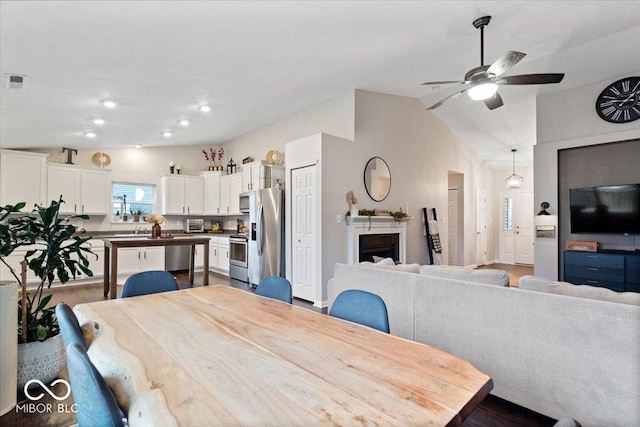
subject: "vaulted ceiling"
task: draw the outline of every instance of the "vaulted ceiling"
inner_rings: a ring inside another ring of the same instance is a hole
[[[461,88],[457,85],[434,87],[420,85],[425,81],[462,79],[468,70],[480,64],[479,31],[472,26],[473,19],[488,14],[494,18],[485,30],[485,62],[491,63],[509,49],[528,53],[508,74],[563,72],[567,75],[560,85],[500,87],[504,106],[493,111],[463,95],[432,111],[492,167],[511,167],[511,148],[519,148],[519,166],[530,166],[536,137],[535,96],[622,76],[640,70],[640,1],[539,1],[519,2],[411,1],[327,1],[305,2],[277,1],[220,2],[206,1],[1,1],[0,6],[0,66],[4,79],[9,74],[28,75],[26,89],[8,89],[4,80],[0,100],[0,145],[4,148],[67,146],[77,148],[213,144],[224,142],[354,88],[419,98],[428,106]],[[118,101],[117,109],[107,110],[98,102],[107,98]],[[88,120],[102,116],[107,122],[99,127]],[[197,107],[210,104],[211,112],[202,114]],[[94,130],[97,138],[87,139],[83,133]],[[169,139],[161,135],[166,129],[175,132]],[[182,118],[190,121],[188,128],[177,123]]]

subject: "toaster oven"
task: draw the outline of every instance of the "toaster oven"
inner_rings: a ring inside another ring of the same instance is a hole
[[[200,218],[191,218],[189,219],[184,219],[184,226],[183,233],[204,233],[204,219]]]

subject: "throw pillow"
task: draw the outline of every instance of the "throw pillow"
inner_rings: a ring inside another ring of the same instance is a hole
[[[388,258],[385,258],[377,256],[374,256],[372,257],[375,264],[380,265],[395,265],[395,263],[392,258],[386,257]]]
[[[542,278],[528,275],[521,277],[518,282],[518,288],[523,289],[575,297],[605,301],[631,305],[640,306],[640,293],[630,292],[618,292],[604,288],[585,285],[576,285],[566,282],[560,282],[552,281]]]
[[[428,265],[423,265],[420,269],[420,274],[430,276],[447,278],[457,280],[467,281],[492,285],[509,287],[509,276],[504,270],[490,269],[477,270],[456,266]]]

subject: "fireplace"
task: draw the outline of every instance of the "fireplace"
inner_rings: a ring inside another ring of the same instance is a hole
[[[373,256],[388,257],[397,262],[405,263],[406,245],[406,222],[396,222],[393,217],[389,216],[358,216],[347,219],[348,239],[348,261],[351,265],[363,261],[371,261]]]
[[[398,233],[394,233],[390,234],[365,234],[359,236],[358,255],[359,262],[367,261],[374,262],[373,257],[376,256],[383,258],[391,258],[395,261],[399,261],[399,243],[400,239]]]

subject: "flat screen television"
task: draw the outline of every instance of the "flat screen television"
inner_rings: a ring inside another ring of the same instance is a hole
[[[570,189],[570,213],[571,233],[597,233],[620,234],[640,234],[640,184],[628,184],[626,185],[617,185]]]

